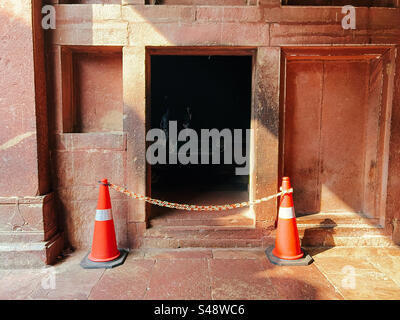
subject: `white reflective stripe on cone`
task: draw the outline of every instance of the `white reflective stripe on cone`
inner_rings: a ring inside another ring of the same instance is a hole
[[[111,209],[97,209],[96,212],[96,216],[95,220],[98,221],[107,221],[112,219],[112,216]]]
[[[290,207],[288,208],[284,207],[280,207],[279,210],[279,218],[282,219],[290,219],[295,218],[295,214],[294,207]]]

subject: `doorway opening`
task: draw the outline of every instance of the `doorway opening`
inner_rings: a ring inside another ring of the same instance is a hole
[[[148,186],[152,197],[173,202],[202,205],[223,204],[249,201],[249,174],[237,174],[237,168],[243,168],[245,163],[237,164],[235,157],[235,147],[239,150],[242,156],[249,158],[249,149],[246,142],[246,130],[250,129],[251,117],[252,53],[236,55],[223,55],[210,53],[210,55],[204,53],[187,55],[177,54],[151,54],[148,75],[150,79],[147,119],[148,129],[161,129],[166,135],[166,163],[147,164]],[[191,138],[173,143],[171,122],[175,123],[178,136],[182,129],[191,129],[198,135],[197,151],[193,149],[189,151],[181,149]],[[215,145],[211,138],[206,138],[201,132],[205,130],[217,129],[220,134],[225,128],[231,133],[232,141],[221,137],[219,146]],[[150,218],[182,212],[177,210],[152,206]],[[191,158],[190,163],[183,164],[179,157],[180,152]],[[219,153],[219,163],[213,164],[212,153]],[[240,139],[234,139],[234,129],[241,129]],[[210,142],[207,148],[204,143],[205,138]],[[177,160],[175,164],[172,154],[176,154]],[[156,141],[148,143],[148,147]]]

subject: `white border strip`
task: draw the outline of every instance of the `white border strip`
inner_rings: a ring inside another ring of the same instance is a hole
[[[295,214],[294,207],[284,208],[286,207],[280,207],[279,210],[279,218],[282,219],[291,219],[295,218]]]
[[[105,221],[112,220],[112,214],[111,209],[97,209],[96,211],[96,215],[95,220],[98,221]]]

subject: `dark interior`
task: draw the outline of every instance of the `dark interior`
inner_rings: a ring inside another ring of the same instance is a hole
[[[196,131],[200,141],[200,129],[243,129],[242,134],[243,153],[245,149],[245,129],[250,129],[251,101],[251,80],[252,56],[191,56],[153,55],[151,59],[151,128],[160,128],[162,119],[170,121],[177,120],[178,132],[183,129],[185,124]],[[232,164],[201,164],[199,155],[199,164],[167,164],[156,164],[151,166],[152,180],[151,190],[153,195],[171,188],[184,191],[195,190],[247,190],[249,175],[235,175],[235,168],[240,166],[236,165],[233,158]],[[221,163],[224,158],[224,148],[220,148]],[[178,151],[181,145],[186,142],[178,142]],[[167,108],[170,114],[165,117]],[[187,107],[191,108],[187,112]]]

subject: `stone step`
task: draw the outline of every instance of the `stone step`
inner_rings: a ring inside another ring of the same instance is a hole
[[[391,247],[395,245],[389,237],[381,235],[365,235],[361,236],[335,236],[331,238],[327,237],[318,239],[316,238],[305,238],[301,239],[301,243],[302,247]]]
[[[333,227],[316,225],[317,226],[307,225],[298,225],[299,235],[302,246],[382,246],[391,245],[391,240],[386,236],[385,236],[382,228],[374,227],[366,225],[341,225]]]
[[[297,224],[298,229],[300,237],[306,236],[312,234],[310,233],[343,236],[351,236],[374,235],[384,235],[383,228],[362,224],[351,224],[329,225],[307,224]]]
[[[170,226],[166,227],[153,227],[146,230],[144,235],[147,237],[174,237],[213,238],[217,239],[224,238],[231,238],[235,239],[240,238],[249,238],[254,239],[259,238],[262,234],[262,230],[253,228],[235,227],[196,226]]]
[[[253,224],[253,220],[242,213],[237,216],[224,212],[221,216],[215,217],[214,213],[202,212],[200,213],[175,213],[168,216],[156,218],[151,221],[152,227],[146,230],[142,241],[143,248],[170,248],[193,247],[264,247],[275,242],[276,231],[257,229],[252,225],[243,226],[232,223],[222,223],[231,219],[248,218]],[[394,245],[384,233],[383,228],[378,225],[378,220],[365,217],[356,213],[321,213],[297,218],[297,225],[302,246],[310,247],[355,246],[389,246]],[[216,221],[220,221],[220,225],[216,225]]]
[[[311,247],[325,246],[329,247],[334,246],[388,246],[393,245],[389,237],[384,234],[384,230],[379,224],[379,219],[369,218],[361,214],[350,212],[339,212],[335,213],[322,213],[306,215],[297,218],[297,224],[302,246]]]
[[[55,263],[57,256],[64,246],[63,234],[56,234],[54,237],[47,241],[33,242],[28,243],[22,242],[0,242],[0,268],[39,268],[43,267],[47,264],[51,264]]]
[[[200,238],[194,239],[186,238],[145,238],[147,237],[143,238],[142,237],[141,248],[241,248],[250,247],[254,248],[265,247],[264,243],[268,240],[260,239],[212,239]],[[270,244],[273,240],[268,239]]]
[[[0,243],[0,268],[34,268],[41,267],[46,265],[46,247],[44,242],[22,243]]]
[[[44,233],[42,232],[30,232],[24,231],[20,232],[10,231],[11,232],[5,231],[0,231],[0,243],[25,242],[23,243],[26,243],[39,242],[44,240]]]
[[[299,224],[303,223],[318,224],[360,224],[379,225],[379,219],[369,218],[359,213],[349,212],[329,212],[327,213],[320,213],[304,215],[300,216],[300,215],[296,213],[297,217],[297,223]]]
[[[250,228],[254,226],[254,217],[250,214],[248,209],[237,209],[229,211],[217,212],[186,212],[184,211],[174,212],[156,217],[151,219],[150,223],[152,227],[161,226],[208,226],[245,227]]]
[[[195,247],[262,247],[263,243],[268,240],[265,236],[263,230],[252,228],[235,227],[195,226],[160,226],[147,229],[142,240],[142,248],[172,248]]]
[[[216,229],[210,230],[203,229],[197,230],[172,230],[169,228],[163,228],[155,230],[151,228],[147,230],[145,235],[142,240],[142,248],[172,248],[195,247],[264,247],[274,243],[275,239],[275,231],[269,235],[264,234],[259,230],[255,231],[243,230],[220,230]],[[312,247],[353,246],[366,246],[381,247],[393,246],[393,243],[388,236],[381,234],[381,230],[377,230],[373,228],[356,228],[338,227],[334,232],[328,228],[308,229],[299,229],[299,235],[302,246]]]

